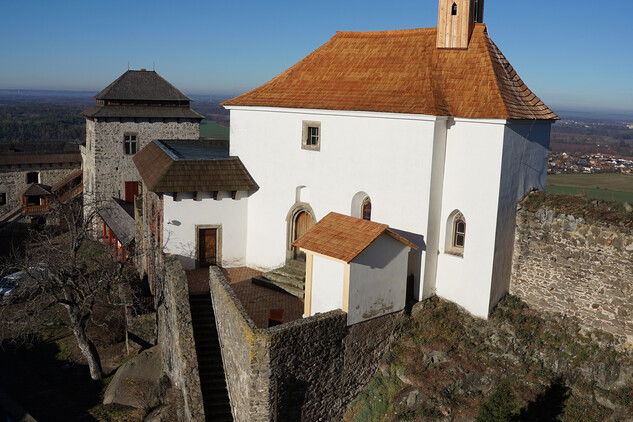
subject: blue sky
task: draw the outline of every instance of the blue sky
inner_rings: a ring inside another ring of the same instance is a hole
[[[45,89],[100,90],[127,69],[152,68],[186,93],[230,95],[242,93],[267,81],[323,44],[338,30],[368,31],[436,26],[438,0],[348,0],[309,2],[300,0],[230,1],[103,0],[97,1],[5,0],[0,3],[0,89]],[[564,108],[633,111],[633,2],[609,0],[590,2],[586,0],[486,0],[484,18],[491,36],[531,89],[553,108]]]

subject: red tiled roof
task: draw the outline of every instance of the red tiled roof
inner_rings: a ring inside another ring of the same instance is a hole
[[[223,103],[223,105],[284,107],[293,108],[368,111],[406,113],[474,118],[531,119],[559,119],[523,82],[489,36],[485,24],[476,24],[468,49],[436,49],[436,28],[375,32],[339,32],[325,44],[296,64],[265,84],[249,92]]]
[[[349,263],[355,258],[383,233],[388,234],[413,249],[417,249],[417,246],[390,230],[388,225],[344,215],[334,212],[330,212],[305,234],[295,241],[291,245],[307,250],[335,258]]]

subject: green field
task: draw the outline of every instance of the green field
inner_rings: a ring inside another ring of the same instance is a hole
[[[200,124],[200,135],[204,137],[221,140],[229,140],[229,128],[221,125],[214,121],[202,121]]]
[[[547,192],[558,194],[575,195],[585,192],[588,197],[603,200],[610,200],[633,203],[633,175],[622,174],[618,173],[602,173],[598,174],[573,174],[547,175]]]

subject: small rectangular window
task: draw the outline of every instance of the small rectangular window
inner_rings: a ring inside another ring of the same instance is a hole
[[[126,155],[132,155],[136,154],[137,150],[137,135],[135,134],[125,134],[124,137],[124,150]]]
[[[308,127],[308,132],[307,145],[313,146],[318,145],[319,134],[318,133],[319,128],[317,127]]]
[[[6,193],[0,193],[0,206],[5,205],[6,205],[7,201]]]
[[[304,149],[316,151],[320,151],[321,131],[321,123],[313,121],[302,121],[302,149]]]

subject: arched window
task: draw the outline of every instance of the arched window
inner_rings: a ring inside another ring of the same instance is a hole
[[[371,200],[369,197],[365,197],[362,203],[361,208],[361,215],[362,219],[370,221],[371,219]]]
[[[466,220],[463,214],[459,210],[455,210],[449,215],[446,226],[446,233],[445,252],[457,256],[463,257],[466,237]]]
[[[466,224],[463,219],[459,219],[455,221],[454,230],[453,247],[459,248],[463,248],[465,243],[465,238]]]
[[[457,14],[457,4],[455,3],[454,2],[452,6],[452,10],[451,14],[454,16],[458,15]]]

